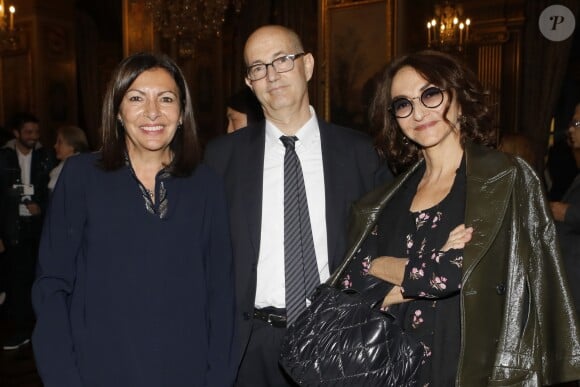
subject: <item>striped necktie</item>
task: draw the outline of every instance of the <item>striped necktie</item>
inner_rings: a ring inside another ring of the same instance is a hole
[[[306,307],[306,299],[320,283],[308,208],[303,176],[301,165],[295,150],[295,142],[299,139],[294,136],[281,136],[280,138],[286,149],[284,159],[284,243],[285,265],[285,283],[287,323],[291,324]]]

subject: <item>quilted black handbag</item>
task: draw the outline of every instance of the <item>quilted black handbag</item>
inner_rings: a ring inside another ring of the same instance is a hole
[[[302,386],[384,386],[402,387],[415,385],[418,371],[423,355],[423,346],[419,341],[405,333],[392,315],[379,309],[382,300],[392,285],[369,275],[365,280],[363,291],[342,290],[335,286],[350,262],[345,261],[327,282],[319,286],[311,299],[311,304],[288,329],[281,350],[280,364],[296,383]]]

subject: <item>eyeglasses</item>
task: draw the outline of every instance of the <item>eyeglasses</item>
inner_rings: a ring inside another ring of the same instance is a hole
[[[574,127],[575,129],[579,129],[580,127],[580,120],[573,120],[569,123],[569,127]]]
[[[278,73],[282,73],[290,71],[294,68],[294,61],[299,58],[305,55],[305,53],[299,53],[295,54],[291,54],[282,56],[275,59],[269,63],[260,63],[252,65],[247,68],[247,77],[252,81],[256,81],[261,79],[267,76],[268,66],[272,66],[274,70]]]
[[[414,107],[412,100],[419,99],[424,107],[432,109],[437,108],[443,102],[444,96],[443,92],[444,90],[434,86],[432,86],[424,90],[419,97],[407,98],[406,97],[398,98],[393,101],[388,109],[396,118],[406,118],[412,114]]]

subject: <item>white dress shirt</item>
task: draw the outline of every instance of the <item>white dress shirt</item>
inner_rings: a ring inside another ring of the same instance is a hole
[[[16,151],[21,172],[21,184],[25,185],[29,185],[31,180],[30,178],[31,172],[32,150],[26,154],[21,153],[16,147]]]
[[[279,308],[285,308],[284,231],[284,161],[285,147],[279,138],[285,134],[270,122],[266,120],[266,135],[264,161],[263,192],[260,249],[257,270],[257,286],[255,304],[257,308],[272,306]],[[298,140],[294,146],[302,168],[319,274],[322,282],[329,278],[327,233],[326,222],[324,176],[320,133],[314,108],[310,107],[311,118],[296,134]]]
[[[31,182],[31,173],[32,151],[28,152],[28,154],[23,154],[15,147],[18,158],[18,160],[21,172],[21,184],[24,185],[29,186]],[[19,216],[30,216],[32,215],[25,204],[19,204]],[[31,197],[23,197],[20,199],[31,199]]]
[[[58,165],[51,170],[49,174],[50,180],[49,178],[48,188],[50,192],[53,192],[57,181],[62,170],[64,165],[64,160],[61,160]]]

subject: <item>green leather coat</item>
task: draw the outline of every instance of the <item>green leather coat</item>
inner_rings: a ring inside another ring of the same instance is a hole
[[[464,250],[461,308],[462,343],[456,385],[468,387],[483,386],[540,386],[564,381],[580,379],[580,330],[563,272],[555,228],[539,180],[530,167],[519,159],[469,142],[466,146],[466,202],[465,225],[474,227],[473,237]],[[354,253],[374,226],[381,210],[402,184],[422,162],[422,160],[394,181],[371,192],[355,204],[352,215],[349,256]]]

